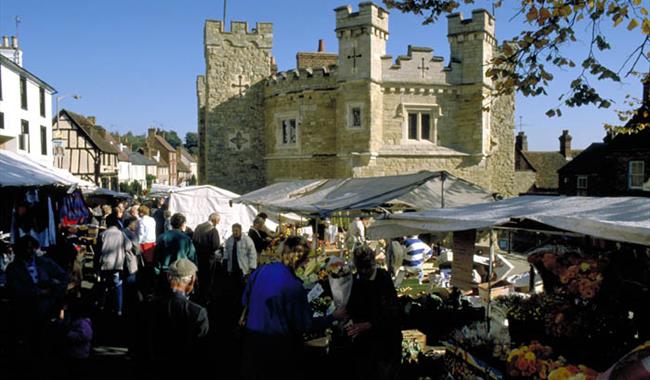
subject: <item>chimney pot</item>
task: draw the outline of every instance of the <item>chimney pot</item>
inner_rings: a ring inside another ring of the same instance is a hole
[[[9,41],[9,37],[7,36],[3,36],[2,39],[2,47],[8,48],[9,46],[10,48]]]
[[[14,49],[17,49],[18,47],[18,40],[16,36],[12,36],[11,39],[11,44]]]
[[[318,46],[318,52],[325,52],[325,44],[323,39],[319,39]]]

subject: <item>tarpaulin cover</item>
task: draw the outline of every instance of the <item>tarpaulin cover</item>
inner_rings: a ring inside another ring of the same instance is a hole
[[[581,197],[524,196],[495,202],[452,208],[430,210],[386,215],[384,219],[376,221],[367,231],[367,235],[374,238],[387,238],[427,232],[448,232],[473,229],[484,229],[513,221],[527,219],[563,230],[610,240],[650,245],[650,198],[638,197]]]
[[[339,211],[365,210],[387,205],[402,206],[419,210],[442,206],[443,200],[442,182],[444,178],[444,206],[448,207],[494,201],[492,193],[476,185],[458,178],[444,171],[433,172],[424,171],[418,173],[405,175],[376,177],[320,180],[302,180],[277,183],[243,195],[232,202],[260,206],[275,212],[292,212],[300,215],[325,217]]]
[[[12,186],[21,187],[35,186],[58,185],[69,186],[75,184],[80,184],[85,182],[75,177],[66,171],[45,166],[32,159],[28,156],[5,150],[0,150],[0,187],[8,187]]]
[[[217,226],[222,242],[232,234],[232,224],[237,223],[242,224],[242,230],[245,234],[249,229],[257,213],[256,209],[250,206],[237,204],[230,205],[230,201],[234,198],[238,198],[238,194],[211,185],[204,185],[202,186],[196,186],[180,187],[169,192],[169,210],[173,213],[179,212],[185,215],[187,219],[187,226],[193,229],[198,225],[207,221],[211,213],[216,212],[220,214],[221,218],[219,225]]]

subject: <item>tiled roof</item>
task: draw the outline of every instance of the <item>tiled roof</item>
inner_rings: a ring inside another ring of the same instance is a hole
[[[42,87],[46,88],[50,93],[54,94],[56,91],[53,87],[30,72],[24,68],[18,65],[12,60],[0,54],[0,64],[8,69],[28,78]]]
[[[177,172],[181,172],[190,173],[191,171],[182,161],[178,161],[177,164]]]
[[[190,162],[195,163],[197,162],[197,158],[193,155],[186,149],[183,147],[181,147],[181,152],[182,156]]]
[[[524,151],[521,152],[524,157],[532,166],[536,173],[536,179],[535,184],[538,189],[558,189],[559,187],[558,170],[564,166],[567,162],[564,156],[557,152],[538,152]],[[573,157],[582,151],[577,150],[572,150],[570,156]]]
[[[175,152],[175,149],[169,144],[165,138],[161,136],[156,134],[155,137],[155,138],[162,146],[166,150]]]
[[[604,161],[606,151],[607,153],[608,144],[604,143],[592,143],[589,147],[576,156],[559,170],[564,173],[586,174],[597,173],[601,170]]]
[[[85,117],[81,115],[64,109],[60,112],[67,114],[72,121],[83,131],[91,142],[93,144],[100,150],[106,153],[119,154],[119,148],[113,144],[103,136],[101,131],[102,129],[107,136],[109,134],[103,128],[92,123]]]
[[[137,152],[130,152],[128,153],[129,161],[133,163],[132,164],[136,165],[149,166],[157,166],[158,164],[155,160],[148,158],[145,156]]]

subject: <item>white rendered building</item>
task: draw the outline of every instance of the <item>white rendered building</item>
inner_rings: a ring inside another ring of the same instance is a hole
[[[52,131],[52,95],[57,92],[54,88],[22,67],[22,52],[19,48],[16,37],[11,37],[11,43],[8,37],[4,36],[0,48],[0,148],[28,155],[38,162],[47,166],[53,166]]]

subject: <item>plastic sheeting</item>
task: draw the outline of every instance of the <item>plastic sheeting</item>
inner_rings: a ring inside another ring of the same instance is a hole
[[[19,187],[58,185],[69,186],[75,184],[81,184],[86,182],[75,177],[66,171],[45,166],[33,160],[28,156],[5,150],[0,150],[0,182],[0,187],[8,187],[12,186]]]
[[[492,193],[471,183],[458,178],[444,171],[433,172],[425,171],[414,174],[378,177],[319,180],[303,180],[277,183],[246,194],[234,200],[234,202],[258,206],[276,212],[292,212],[300,215],[325,217],[339,211],[373,209],[383,205],[401,206],[418,210],[444,206],[448,207],[494,201]],[[444,193],[442,190],[444,179]]]
[[[542,196],[524,196],[490,203],[443,209],[434,209],[425,211],[386,215],[384,220],[378,220],[368,229],[367,234],[374,238],[387,238],[427,232],[448,232],[473,229],[484,229],[517,220],[526,219],[534,221],[563,230],[609,240],[633,243],[650,246],[650,198],[636,197],[564,197]]]
[[[231,207],[229,202],[240,195],[214,186],[205,185],[203,186],[193,186],[183,187],[172,190],[169,194],[169,210],[173,213],[179,212],[185,215],[187,219],[187,226],[193,229],[198,225],[207,221],[211,213],[216,212],[220,214],[221,218],[219,225],[217,226],[222,242],[232,234],[232,224],[237,223],[242,224],[242,230],[245,234],[250,227],[257,213],[256,209],[250,206],[235,204]]]

